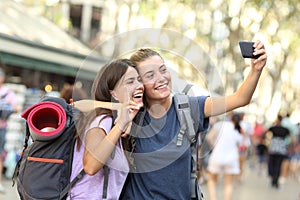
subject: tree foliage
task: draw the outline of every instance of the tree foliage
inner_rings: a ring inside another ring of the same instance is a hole
[[[223,87],[214,87],[212,92],[222,93],[223,89],[228,93],[234,91],[242,81],[246,73],[249,66],[249,62],[241,57],[241,55],[238,44],[239,40],[249,40],[253,41],[259,39],[265,43],[268,53],[268,61],[267,66],[259,85],[258,91],[254,94],[253,105],[255,114],[260,115],[270,120],[276,116],[275,112],[280,111],[282,109],[296,113],[299,118],[300,114],[300,105],[298,105],[300,94],[300,81],[295,73],[300,71],[298,70],[300,61],[299,57],[300,47],[300,28],[299,24],[300,18],[299,12],[300,8],[300,2],[296,0],[210,0],[175,0],[171,1],[163,0],[143,0],[139,1],[135,0],[109,0],[110,5],[114,2],[116,10],[113,11],[111,7],[107,7],[105,13],[114,12],[115,19],[108,19],[113,21],[117,20],[117,23],[108,23],[110,28],[103,26],[101,29],[106,37],[102,37],[103,40],[114,35],[127,31],[142,28],[160,28],[173,30],[187,37],[202,47],[217,68],[223,83]],[[185,66],[187,62],[177,61],[181,71],[186,71],[185,68],[191,68],[187,74],[182,73],[182,76],[195,82],[199,79],[199,73],[191,66]],[[212,81],[214,71],[210,71],[211,65],[206,62],[206,66],[202,68],[207,82]],[[183,59],[193,48],[193,44],[191,43],[181,50]],[[118,55],[122,46],[122,41],[115,41],[115,46],[113,56]],[[123,17],[124,8],[128,9],[127,19]],[[178,41],[172,40],[174,48]],[[108,30],[114,30],[110,33]]]

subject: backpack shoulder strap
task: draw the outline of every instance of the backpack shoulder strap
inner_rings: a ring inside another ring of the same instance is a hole
[[[130,168],[130,171],[135,171],[136,169],[134,154],[135,150],[135,146],[136,142],[135,141],[135,137],[137,137],[143,125],[143,121],[146,113],[146,110],[145,105],[144,105],[137,114],[133,121],[131,128],[129,137],[126,140],[128,148],[125,152],[126,152],[126,156],[128,160]]]
[[[108,181],[109,176],[110,168],[106,165],[103,166],[104,174],[104,178],[103,187],[102,198],[105,199],[107,198],[107,195]]]
[[[197,142],[196,141],[196,136],[193,123],[193,118],[192,120],[191,113],[189,100],[189,96],[181,93],[177,93],[179,94],[175,94],[174,97],[175,106],[177,114],[180,124],[180,130],[178,134],[177,141],[177,146],[182,146],[183,136],[186,132],[188,133],[188,137],[191,143]]]
[[[190,90],[193,85],[191,84],[187,84],[184,89],[183,89],[181,93],[186,94],[187,94],[189,90]]]
[[[23,157],[25,150],[27,149],[30,136],[30,132],[29,127],[27,122],[26,120],[25,127],[26,127],[25,132],[25,139],[22,151],[20,156],[22,157],[18,160],[18,161],[15,167],[14,172],[12,177],[13,183],[13,187],[14,185],[16,180],[18,175],[19,175],[19,171],[21,163],[21,161]]]
[[[192,162],[190,182],[191,187],[191,198],[202,199],[202,194],[200,188],[198,187],[197,174],[197,158],[198,160],[197,149],[198,144],[197,141],[197,137],[196,133],[199,122],[197,122],[197,118],[196,116],[193,120],[192,115],[193,114],[194,116],[196,112],[191,113],[191,107],[194,107],[196,111],[198,103],[197,98],[190,97],[186,94],[188,90],[185,89],[188,88],[186,87],[191,88],[191,86],[186,86],[184,90],[185,93],[179,93],[174,95],[174,98],[175,106],[177,114],[180,124],[180,130],[177,137],[177,146],[181,146],[182,144],[184,134],[187,133],[191,146],[191,152]],[[194,120],[196,121],[195,126],[194,125]]]
[[[85,172],[83,168],[76,177],[66,186],[60,194],[60,200],[64,199],[64,198],[68,193],[73,186],[85,175]]]

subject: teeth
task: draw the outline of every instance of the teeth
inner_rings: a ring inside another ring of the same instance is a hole
[[[166,85],[161,85],[163,86],[159,86],[158,89],[166,88],[168,86]]]
[[[134,98],[141,98],[143,96],[139,94],[140,95],[135,95]]]

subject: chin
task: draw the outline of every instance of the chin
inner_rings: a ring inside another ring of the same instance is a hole
[[[168,92],[161,93],[159,96],[161,99],[169,98],[171,94],[169,90]]]

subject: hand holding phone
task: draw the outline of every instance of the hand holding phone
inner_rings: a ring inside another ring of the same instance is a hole
[[[240,41],[239,43],[242,55],[245,58],[251,58],[256,59],[260,56],[258,55],[253,55],[254,51],[254,46],[253,48],[254,42],[246,41]]]

